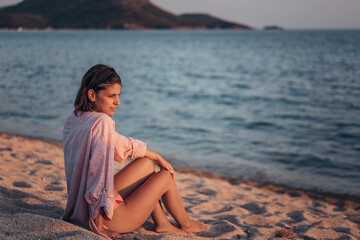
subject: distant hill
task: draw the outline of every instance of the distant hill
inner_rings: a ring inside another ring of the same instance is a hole
[[[211,16],[203,14],[186,14],[179,16],[161,9],[154,5],[148,0],[51,0],[26,0],[14,6],[6,7],[0,9],[0,28],[47,28],[92,29],[170,29],[197,28],[221,28],[250,29],[250,27],[239,24],[227,22]]]
[[[265,26],[264,25],[263,30],[284,30],[284,28],[276,25],[270,25],[269,26]]]
[[[230,22],[226,21],[220,19],[207,14],[183,14],[179,16],[190,21],[195,22],[201,25],[206,26],[206,28],[223,29],[252,29],[248,26],[244,25]]]

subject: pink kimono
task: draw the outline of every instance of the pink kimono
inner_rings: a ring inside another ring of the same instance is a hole
[[[68,199],[66,208],[61,219],[71,222],[89,227],[99,234],[105,236],[98,231],[94,221],[99,212],[102,206],[108,218],[112,220],[114,205],[113,187],[114,175],[114,161],[123,162],[128,158],[144,157],[146,150],[146,144],[140,141],[122,136],[115,132],[115,124],[111,117],[104,113],[94,112],[78,112],[77,117],[73,112],[66,120],[63,133],[63,145],[65,164],[65,169],[67,184]]]

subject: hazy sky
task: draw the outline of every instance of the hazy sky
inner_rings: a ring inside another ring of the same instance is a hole
[[[155,4],[170,12],[178,14],[185,13],[208,13],[223,19],[245,24],[257,28],[261,28],[266,25],[278,25],[288,29],[323,29],[336,28],[334,29],[347,28],[360,29],[360,0],[150,0]],[[21,2],[21,0],[0,0],[0,6]]]

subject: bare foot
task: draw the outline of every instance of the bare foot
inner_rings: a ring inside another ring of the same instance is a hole
[[[191,219],[190,220],[189,224],[182,226],[181,229],[182,230],[186,232],[195,233],[202,232],[206,230],[207,228],[207,226],[203,223],[195,221]]]
[[[176,227],[171,224],[168,225],[157,226],[156,225],[155,232],[160,233],[168,233],[180,235],[187,236],[188,236],[192,235]]]

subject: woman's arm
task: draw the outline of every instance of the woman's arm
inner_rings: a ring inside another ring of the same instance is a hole
[[[148,149],[147,149],[145,154],[145,158],[146,157],[153,160],[155,163],[156,164],[162,169],[168,170],[174,178],[174,170],[170,163],[169,163],[157,153]]]

